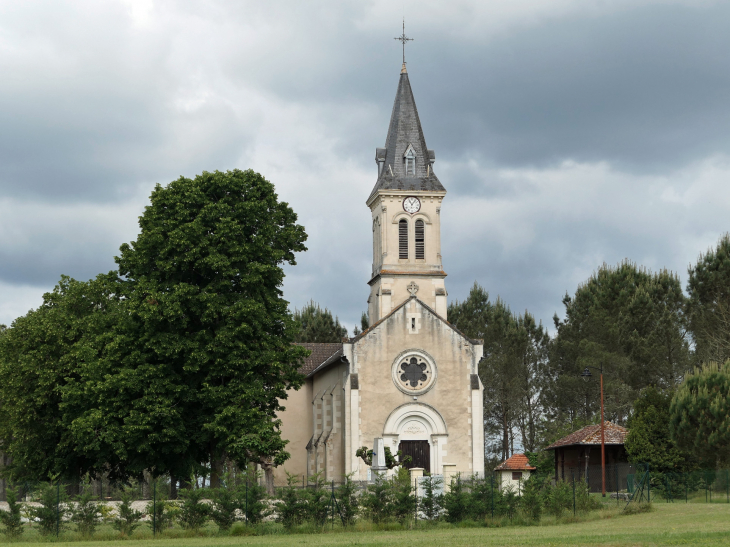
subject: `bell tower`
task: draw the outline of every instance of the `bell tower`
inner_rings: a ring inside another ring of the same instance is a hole
[[[440,216],[441,204],[446,192],[433,171],[435,152],[427,148],[405,64],[402,68],[384,148],[377,148],[375,158],[378,168],[377,182],[366,203],[372,212],[373,246],[373,261],[368,304],[369,321],[371,326],[408,298],[416,296],[446,319],[447,306],[440,243]]]

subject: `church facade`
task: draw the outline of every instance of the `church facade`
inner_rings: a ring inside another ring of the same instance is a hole
[[[371,470],[355,453],[362,446],[373,447],[374,439],[381,439],[394,455],[399,450],[413,459],[411,465],[439,475],[445,471],[484,474],[483,387],[476,371],[483,352],[482,341],[467,338],[448,323],[445,277],[441,256],[440,213],[446,191],[434,172],[435,153],[427,148],[406,68],[403,64],[385,145],[376,149],[377,182],[366,202],[372,213],[373,259],[368,302],[369,328],[360,335],[336,344],[303,344],[312,352],[301,368],[307,379],[301,390],[289,392],[282,415],[282,434],[292,458],[274,472],[277,485],[286,482],[286,472],[303,477],[319,473],[328,481],[342,481],[347,474],[355,480],[369,480]]]

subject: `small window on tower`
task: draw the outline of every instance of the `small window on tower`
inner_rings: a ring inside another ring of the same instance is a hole
[[[424,225],[424,221],[419,219],[415,223],[415,249],[416,259],[424,259],[425,257]]]
[[[416,156],[413,147],[409,146],[404,156],[406,176],[415,176],[415,168]]]
[[[399,220],[399,259],[408,259],[408,222],[404,219]]]

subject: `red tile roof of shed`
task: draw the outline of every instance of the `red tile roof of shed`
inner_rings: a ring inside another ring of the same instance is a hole
[[[535,470],[537,467],[530,466],[528,458],[524,454],[520,453],[515,453],[501,464],[495,468],[495,471],[506,470]]]
[[[549,450],[561,447],[575,445],[601,445],[601,429],[600,424],[587,426],[556,441],[545,449]],[[605,444],[609,445],[623,445],[629,430],[606,420],[605,425]]]

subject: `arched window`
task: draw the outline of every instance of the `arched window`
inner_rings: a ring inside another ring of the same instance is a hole
[[[425,259],[424,221],[419,219],[415,223],[415,259]]]
[[[402,218],[399,222],[399,259],[408,259],[408,221]]]
[[[415,169],[416,155],[412,147],[409,146],[404,156],[405,166],[405,170],[406,176],[415,176]]]

